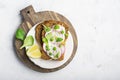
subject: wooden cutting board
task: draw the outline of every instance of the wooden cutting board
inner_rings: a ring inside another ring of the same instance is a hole
[[[23,16],[23,20],[22,18],[23,22],[20,24],[19,28],[21,28],[25,31],[26,35],[28,32],[35,24],[43,22],[47,20],[54,20],[61,21],[65,23],[69,26],[69,30],[72,35],[74,46],[74,47],[71,57],[66,61],[68,62],[66,62],[62,65],[58,67],[52,69],[48,69],[40,67],[35,64],[31,61],[29,59],[26,54],[26,53],[25,49],[23,49],[21,50],[20,48],[22,44],[22,41],[19,40],[15,38],[14,41],[14,43],[15,47],[14,45],[17,54],[21,61],[30,68],[36,71],[43,72],[51,72],[59,70],[63,68],[70,63],[70,62],[73,58],[76,52],[78,44],[77,37],[74,29],[71,23],[63,16],[62,15],[52,11],[45,11],[39,12],[35,12],[32,6],[31,5],[29,6],[24,9],[20,11],[22,16]]]

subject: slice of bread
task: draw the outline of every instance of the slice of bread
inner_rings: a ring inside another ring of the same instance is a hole
[[[67,25],[63,22],[52,20],[48,20],[50,21],[44,21],[44,22],[37,25],[35,29],[35,37],[40,47],[40,49],[42,53],[42,54],[41,58],[47,60],[51,59],[51,57],[49,57],[43,49],[43,45],[42,38],[45,37],[45,31],[43,25],[50,27],[52,27],[54,25],[59,24],[57,25],[62,25],[65,29],[65,30],[68,35],[68,29],[69,29],[68,25]],[[60,61],[64,59],[64,53],[62,53],[61,57],[56,60]],[[69,36],[65,36],[64,45],[65,45],[66,40],[68,37]]]

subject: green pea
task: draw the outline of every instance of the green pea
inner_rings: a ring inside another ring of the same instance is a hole
[[[54,27],[54,29],[59,29],[60,27],[60,26],[56,24]]]
[[[55,58],[59,58],[59,56],[60,52],[58,52],[55,56]]]
[[[68,34],[66,32],[65,36],[68,37]]]
[[[50,49],[48,45],[46,45],[46,50],[49,51]]]
[[[60,42],[64,39],[58,37],[57,39],[56,37],[56,42]]]
[[[53,47],[53,50],[56,51],[56,47]]]
[[[52,54],[50,51],[49,55],[51,56]]]
[[[61,33],[64,34],[64,31],[62,29]]]
[[[54,40],[53,36],[51,39],[50,37],[50,41],[53,41]]]
[[[42,38],[42,41],[47,44],[48,42],[47,38]]]

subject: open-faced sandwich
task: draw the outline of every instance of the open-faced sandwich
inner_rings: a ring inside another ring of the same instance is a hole
[[[42,54],[41,57],[42,59],[49,60],[49,59],[56,60],[60,61],[64,59],[65,49],[65,44],[68,37],[68,29],[69,29],[68,25],[67,25],[63,22],[51,20],[47,21],[46,21],[37,25],[35,29],[35,37],[37,41],[38,45],[39,43],[41,54]]]

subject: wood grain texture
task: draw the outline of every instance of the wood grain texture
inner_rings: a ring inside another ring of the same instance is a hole
[[[51,11],[46,11],[38,12],[36,13],[33,8],[32,6],[29,6],[25,8],[26,9],[21,10],[21,14],[23,17],[23,21],[19,27],[20,28],[21,28],[25,31],[26,35],[28,32],[32,27],[33,26],[38,23],[44,22],[44,21],[48,20],[52,20],[61,21],[65,23],[69,26],[69,30],[72,35],[74,44],[74,48],[72,54],[68,60],[62,65],[58,67],[52,69],[48,69],[37,66],[37,65],[30,61],[26,54],[25,49],[22,49],[21,51],[20,47],[22,44],[23,43],[19,40],[15,38],[14,44],[16,49],[16,52],[21,61],[30,68],[36,71],[43,72],[51,72],[59,70],[63,68],[70,63],[70,62],[73,58],[76,52],[78,44],[77,37],[74,29],[71,23],[63,16],[55,12]]]

